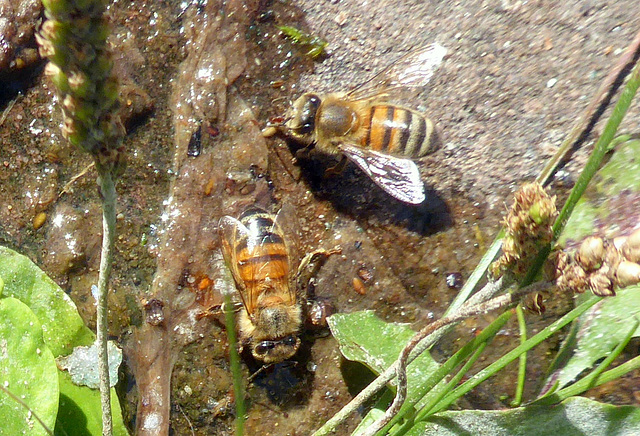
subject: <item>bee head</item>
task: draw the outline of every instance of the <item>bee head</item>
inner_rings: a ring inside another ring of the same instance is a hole
[[[262,361],[266,364],[282,362],[292,357],[297,351],[301,343],[300,338],[296,335],[290,335],[278,340],[263,340],[254,344],[251,351],[254,358],[258,360]]]
[[[317,113],[322,101],[317,95],[309,93],[301,96],[294,102],[289,112],[285,125],[291,135],[297,140],[309,143],[314,140],[315,125],[315,121]]]

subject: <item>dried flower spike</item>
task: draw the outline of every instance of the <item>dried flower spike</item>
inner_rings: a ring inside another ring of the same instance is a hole
[[[552,226],[557,216],[557,210],[555,204],[555,197],[550,197],[541,185],[537,183],[529,183],[524,185],[514,194],[515,200],[504,221],[506,232],[502,247],[502,256],[492,264],[490,271],[494,278],[510,273],[517,277],[524,276],[541,247],[550,243],[553,237]]]
[[[104,15],[107,2],[100,0],[43,0],[47,18],[36,37],[40,46],[40,54],[51,61],[44,71],[52,80],[57,89],[63,113],[63,136],[73,144],[92,154],[98,168],[114,174],[121,170],[120,143],[124,133],[124,129],[116,112],[119,105],[117,97],[118,89],[117,79],[112,74],[113,62],[107,46],[109,27]]]

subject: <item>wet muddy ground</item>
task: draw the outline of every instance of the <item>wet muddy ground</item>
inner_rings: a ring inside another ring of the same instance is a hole
[[[220,322],[210,316],[188,324],[183,313],[192,313],[202,299],[195,286],[217,274],[215,223],[221,215],[236,214],[249,201],[264,201],[263,191],[273,205],[292,204],[297,212],[300,252],[342,246],[342,255],[331,257],[316,279],[315,294],[331,299],[340,311],[372,309],[385,320],[413,323],[417,327],[442,314],[458,290],[446,278],[465,280],[497,232],[511,192],[523,181],[533,179],[561,142],[620,53],[640,27],[635,1],[432,2],[412,1],[314,1],[230,2],[223,7],[246,13],[230,27],[215,28],[215,2],[115,2],[111,7],[117,63],[125,88],[128,168],[118,183],[118,242],[110,302],[111,334],[134,348],[126,358],[135,368],[135,331],[146,323],[141,301],[179,288],[181,298],[167,306],[172,323],[190,329],[165,351],[176,366],[163,375],[171,378],[171,427],[174,434],[233,434],[226,336]],[[100,234],[100,209],[93,169],[78,177],[90,164],[90,157],[68,147],[61,136],[51,84],[42,76],[43,62],[32,59],[33,40],[27,38],[26,49],[13,50],[17,62],[6,62],[0,75],[0,242],[29,256],[69,292],[89,326],[95,326],[90,285],[97,281]],[[292,164],[295,147],[279,138],[249,140],[269,118],[283,114],[289,101],[305,90],[324,92],[344,90],[363,81],[407,51],[433,42],[441,43],[450,52],[424,92],[407,103],[426,112],[442,131],[443,147],[418,164],[427,187],[426,204],[411,207],[389,197],[351,165],[341,175],[323,175],[336,161],[318,155]],[[309,434],[348,401],[366,376],[365,368],[342,360],[331,336],[306,341],[295,362],[258,375],[249,389],[248,434]],[[486,384],[468,397],[468,407],[501,408],[498,397],[513,395],[515,371]],[[327,56],[314,62],[300,48],[282,36],[275,25],[293,25],[329,41]],[[467,337],[487,322],[488,317],[463,323],[452,338],[434,349],[436,358],[453,352],[458,337]],[[587,153],[579,153],[553,183],[560,194],[570,187]],[[133,420],[138,392],[130,370],[121,388],[127,418]],[[497,355],[518,340],[515,322],[494,343]],[[546,366],[542,357],[531,365],[527,392],[533,394]],[[629,391],[593,393],[618,404],[639,403]],[[197,130],[204,154],[190,161],[182,151]],[[223,82],[196,82],[204,65],[215,78],[235,76],[232,90]],[[568,305],[564,301],[541,318],[530,318],[532,332],[545,324]],[[189,239],[177,245],[171,222],[181,222]],[[155,271],[162,268],[177,281],[162,289]],[[637,130],[638,108],[636,104],[622,129]],[[190,266],[171,270],[162,265],[175,256]],[[30,3],[25,1],[24,28],[35,25]],[[248,376],[260,367],[248,358],[243,372]],[[536,354],[542,356],[558,344],[550,343]],[[203,30],[213,26],[215,37],[206,38]],[[344,428],[354,428],[359,418],[353,416]],[[203,177],[187,179],[188,168]],[[225,59],[225,71],[213,71]],[[364,276],[364,288],[353,281]],[[223,41],[228,50],[214,50]],[[252,164],[259,174],[247,172]]]

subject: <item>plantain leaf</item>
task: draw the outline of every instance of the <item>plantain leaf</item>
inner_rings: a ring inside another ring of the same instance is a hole
[[[378,375],[393,364],[408,341],[417,333],[411,329],[408,324],[387,323],[375,316],[373,311],[362,311],[348,314],[336,314],[328,318],[329,326],[333,335],[339,343],[340,349],[345,358],[359,362],[365,365]],[[407,368],[407,401],[413,400],[416,395],[416,390],[439,366],[426,351],[413,361]],[[359,425],[355,434],[372,422],[384,412],[385,404],[378,403],[363,419],[363,424]],[[418,401],[417,406],[421,406],[422,402]]]
[[[100,435],[102,431],[100,392],[85,386],[75,385],[66,371],[58,371],[60,387],[60,402],[58,416],[55,429],[57,434],[72,436],[83,436]],[[113,436],[128,436],[129,434],[124,424],[118,399],[115,389],[111,389],[111,404],[113,419]]]
[[[54,356],[69,354],[75,345],[90,345],[94,340],[94,334],[85,325],[77,310],[76,306],[65,292],[52,280],[32,262],[26,257],[5,247],[0,246],[0,276],[4,280],[5,286],[2,295],[17,298],[25,304],[30,307],[42,324],[44,339]]]
[[[44,341],[55,357],[71,353],[74,347],[94,344],[95,334],[84,325],[75,305],[65,292],[31,261],[27,258],[5,247],[0,246],[0,278],[5,284],[4,290],[0,289],[0,296],[14,296],[29,307],[42,326],[40,331]],[[55,422],[56,434],[62,434],[84,436],[101,434],[101,409],[99,392],[90,388],[73,385],[68,373],[57,370],[48,380],[56,380],[56,390],[59,382],[60,395],[56,394],[56,409],[59,400],[58,418]],[[119,400],[113,388],[111,394],[114,435],[129,435],[122,419]],[[4,421],[0,410],[0,423]],[[0,435],[2,435],[2,425],[0,424]],[[18,434],[13,432],[5,434]]]
[[[578,202],[559,239],[559,245],[571,245],[594,233],[609,238],[613,238],[624,234],[628,234],[640,224],[640,158],[640,140],[633,140],[620,144],[607,163],[599,170],[582,197]]]
[[[573,354],[559,371],[552,375],[554,382],[558,384],[558,389],[566,386],[585,370],[591,368],[597,361],[606,356],[623,340],[635,319],[640,318],[640,286],[634,286],[618,292],[617,296],[602,300],[577,320],[578,326],[576,347]],[[640,326],[632,335],[636,337],[640,336]]]
[[[53,355],[43,340],[42,328],[36,316],[27,306],[16,298],[0,298],[0,384],[8,391],[25,404],[20,403],[5,392],[0,392],[0,434],[5,435],[27,434],[32,435],[47,435],[47,430],[36,420],[36,415],[49,430],[53,429],[57,415],[59,391],[56,366]]]
[[[637,435],[640,427],[640,409],[632,406],[615,406],[601,403],[581,397],[572,397],[555,406],[532,406],[500,411],[480,411],[476,410],[445,412],[440,413],[423,422],[419,422],[406,434],[412,436],[488,435],[495,436],[527,436],[531,435],[542,436],[574,436]]]

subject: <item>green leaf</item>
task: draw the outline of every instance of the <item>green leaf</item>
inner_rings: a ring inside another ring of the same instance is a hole
[[[65,292],[32,262],[28,258],[0,245],[0,276],[4,281],[5,286],[2,295],[17,298],[25,304],[30,307],[42,324],[44,339],[54,356],[64,355],[70,353],[75,345],[90,345],[94,340],[95,336],[84,324],[75,305]]]
[[[74,385],[67,371],[58,371],[60,386],[60,402],[58,416],[55,429],[57,434],[72,436],[81,436],[100,435],[102,430],[100,395],[99,391],[83,386]],[[115,389],[111,389],[111,405],[113,417],[113,435],[118,436],[128,436],[129,434],[124,424],[118,399]]]
[[[406,434],[413,436],[481,435],[502,436],[559,436],[637,435],[640,427],[640,409],[632,406],[614,406],[597,402],[581,397],[573,397],[556,406],[532,406],[501,411],[476,411],[442,412],[423,422],[418,423]]]
[[[624,338],[635,319],[640,318],[640,286],[634,286],[618,292],[617,296],[604,299],[598,303],[578,319],[577,341],[574,352],[561,370],[557,374],[558,388],[565,386],[577,377],[583,371],[592,367],[596,361],[608,355]],[[633,333],[633,337],[640,337],[640,327]]]
[[[70,353],[77,346],[91,345],[95,340],[95,334],[84,325],[75,305],[65,292],[32,262],[28,258],[0,245],[0,276],[5,282],[4,290],[0,288],[1,296],[14,296],[30,307],[41,323],[44,341],[56,357]],[[98,435],[102,433],[100,395],[97,390],[73,385],[67,373],[55,370],[59,373],[60,387],[59,410],[55,428],[60,434],[64,434],[62,430],[69,435]],[[119,400],[113,388],[111,393],[114,435],[129,435],[122,419]]]
[[[342,353],[347,359],[361,362],[378,374],[388,368],[398,357],[403,348],[416,332],[411,329],[408,324],[392,323],[387,323],[375,316],[374,311],[363,311],[347,314],[336,314],[328,318],[329,326],[333,335],[338,342]],[[408,378],[412,379],[426,377],[438,368],[438,364],[432,359],[428,353],[425,353],[409,365]]]
[[[339,343],[340,349],[345,358],[360,362],[379,374],[393,364],[406,344],[416,333],[407,324],[387,323],[380,319],[371,311],[362,311],[348,314],[337,314],[328,318],[329,326],[333,335]],[[412,401],[416,395],[416,390],[439,366],[426,351],[414,360],[407,368],[407,402]],[[362,421],[373,422],[374,417],[383,413],[379,403]],[[417,408],[423,406],[423,401],[418,401]],[[363,429],[364,425],[360,425],[357,429]]]
[[[58,409],[59,388],[56,373],[57,371],[53,355],[43,340],[42,328],[37,318],[27,305],[14,298],[1,298],[0,303],[0,384],[30,408],[29,410],[5,392],[0,392],[0,434],[13,435],[25,434],[34,435],[45,435],[48,431],[35,419],[34,414],[51,430],[54,426]]]

